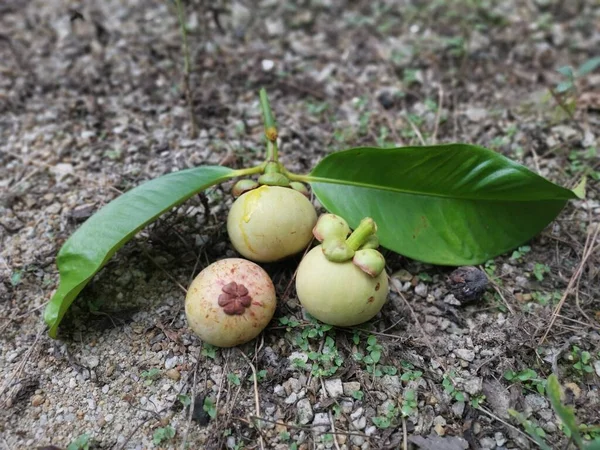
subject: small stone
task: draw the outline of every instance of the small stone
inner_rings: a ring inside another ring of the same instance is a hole
[[[530,394],[525,397],[525,404],[534,412],[547,408],[549,404],[547,400],[543,396],[536,394]]]
[[[481,121],[485,119],[488,115],[487,110],[483,108],[469,107],[465,112],[465,114],[470,121],[476,123]]]
[[[399,377],[397,376],[384,375],[381,379],[380,383],[382,390],[392,397],[397,397],[401,394],[403,389],[402,384]]]
[[[496,449],[496,445],[495,440],[489,437],[485,437],[481,439],[480,438],[480,443],[481,449]]]
[[[298,395],[294,392],[293,392],[283,401],[287,404],[295,404],[298,399]]]
[[[271,71],[274,67],[275,65],[274,61],[267,59],[265,59],[261,61],[261,66],[263,70],[263,71],[267,72]]]
[[[473,350],[465,349],[456,349],[454,352],[459,358],[466,361],[471,362],[473,361],[475,357],[475,353]]]
[[[293,392],[297,393],[302,389],[302,385],[298,379],[294,378],[289,378],[286,382],[282,383],[285,390],[288,395]]]
[[[440,436],[444,436],[445,434],[445,428],[443,425],[439,424],[435,424],[434,427],[435,432]]]
[[[414,289],[415,293],[416,294],[423,298],[427,297],[428,287],[425,283],[424,283],[421,282],[417,284]]]
[[[352,411],[354,404],[352,401],[342,401],[341,404],[341,408],[343,413],[346,414],[350,414]]]
[[[97,367],[99,364],[99,357],[97,356],[90,356],[86,359],[85,363],[87,364],[85,364],[89,369],[93,369]]]
[[[31,398],[31,402],[32,406],[36,407],[41,405],[44,403],[45,399],[42,395],[35,395]]]
[[[402,269],[392,274],[392,278],[394,278],[399,280],[403,282],[409,282],[412,280],[413,276],[411,273],[404,269]]]
[[[463,402],[457,402],[452,405],[452,410],[455,416],[460,417],[462,417],[463,414],[465,409],[465,403]]]
[[[356,420],[357,419],[363,415],[364,409],[361,407],[360,406],[357,410],[352,413],[350,417],[351,417],[352,420]]]
[[[111,377],[114,374],[116,367],[114,364],[112,364],[108,366],[105,372],[105,376],[107,377]]]
[[[595,362],[594,360],[593,366],[597,376],[600,377],[600,360],[596,360]]]
[[[343,385],[341,379],[336,378],[334,379],[328,379],[324,381],[325,390],[327,391],[328,395],[332,398],[336,398],[343,395],[344,391],[343,390]]]
[[[176,381],[180,380],[181,376],[180,372],[175,368],[174,368],[166,371],[166,373],[167,377],[175,381]]]
[[[361,417],[356,420],[355,419],[352,423],[352,426],[357,430],[361,430],[365,428],[366,426],[366,417],[362,416]]]
[[[305,425],[312,421],[314,417],[314,415],[311,404],[309,399],[305,398],[298,401],[296,406],[298,415],[298,420],[301,425]]]
[[[70,378],[69,381],[69,388],[71,389],[75,389],[73,388],[77,387],[77,383],[75,378]]]
[[[281,385],[276,385],[274,389],[274,394],[275,394],[280,397],[285,397],[286,395],[285,388]]]
[[[174,357],[167,358],[165,361],[165,369],[169,370],[170,369],[174,368],[179,362],[179,358],[176,356],[172,356]]]
[[[105,417],[106,422],[112,422],[114,418],[114,414],[107,414]]]
[[[496,445],[499,447],[503,446],[506,442],[507,441],[503,434],[500,432],[496,432],[494,436],[495,442],[496,440]]]
[[[481,392],[482,388],[482,384],[483,382],[482,378],[475,378],[467,380],[463,383],[464,390],[471,395],[475,395]]]
[[[373,425],[371,426],[366,428],[364,432],[366,436],[371,436],[376,432],[377,428],[377,427]]]
[[[551,433],[553,433],[557,431],[557,427],[555,423],[551,421],[549,421],[542,424],[541,427],[544,431]]]
[[[365,438],[359,435],[352,435],[351,440],[354,445],[358,446],[362,446],[365,442]]]
[[[314,431],[324,431],[322,432],[329,430],[330,426],[330,422],[329,417],[327,413],[317,413],[314,417],[312,424],[313,428],[318,428],[318,429]]]
[[[351,396],[356,392],[361,390],[361,386],[359,382],[345,382],[347,383],[343,383],[343,394],[347,396]]]

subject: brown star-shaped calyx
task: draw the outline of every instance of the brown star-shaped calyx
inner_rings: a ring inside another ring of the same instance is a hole
[[[224,312],[229,315],[242,315],[245,311],[245,309],[251,305],[252,299],[247,288],[243,285],[232,281],[224,286],[223,286],[222,291],[223,293],[219,295],[218,304],[222,307]]]

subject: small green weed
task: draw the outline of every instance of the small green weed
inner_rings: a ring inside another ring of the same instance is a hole
[[[548,265],[540,263],[535,263],[533,271],[533,274],[538,281],[543,281],[546,274],[550,273],[550,268]]]
[[[579,376],[583,376],[587,373],[593,373],[594,369],[592,365],[592,355],[587,351],[583,351],[577,346],[573,346],[568,356],[569,361],[573,363],[572,367]]]
[[[531,390],[535,390],[542,395],[545,395],[546,385],[546,381],[539,378],[536,371],[530,368],[517,372],[510,370],[506,371],[503,376],[507,380],[513,382],[521,382],[524,388]]]
[[[176,430],[170,426],[162,427],[155,430],[153,434],[153,441],[154,445],[159,445],[164,442],[170,440],[174,438],[176,434]]]
[[[522,260],[523,256],[531,251],[531,247],[529,246],[522,246],[515,250],[514,250],[510,258],[511,260],[515,260],[519,261]]]
[[[161,374],[161,370],[157,368],[151,368],[151,369],[143,371],[140,375],[144,380],[144,384],[147,385],[151,385],[155,379],[157,379],[160,375]]]
[[[208,396],[204,398],[203,406],[203,410],[209,415],[211,419],[214,419],[217,415],[217,411],[215,402],[209,397]]]
[[[456,401],[465,402],[465,396],[463,392],[457,390],[454,384],[453,379],[455,375],[454,371],[452,371],[448,374],[444,374],[442,384],[445,392],[452,396]]]
[[[82,434],[73,441],[68,445],[67,450],[89,450],[90,446],[90,438],[88,434]]]

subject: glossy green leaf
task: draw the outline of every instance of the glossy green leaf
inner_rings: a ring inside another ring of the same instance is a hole
[[[327,210],[344,217],[354,229],[363,217],[370,216],[376,221],[382,246],[413,259],[441,265],[461,265],[482,263],[525,242],[537,234],[557,216],[569,199],[578,198],[574,192],[554,184],[524,167],[493,151],[476,146],[461,144],[451,144],[421,147],[391,148],[357,148],[332,154],[323,159],[313,170],[308,178],[316,196]]]
[[[235,171],[227,167],[213,166],[205,166],[171,173],[144,183],[118,197],[103,207],[85,222],[63,245],[57,256],[57,264],[60,275],[60,286],[44,311],[44,320],[50,328],[49,335],[55,339],[58,326],[64,315],[78,294],[99,270],[103,267],[119,248],[129,240],[142,228],[166,211],[206,188],[236,175]]]

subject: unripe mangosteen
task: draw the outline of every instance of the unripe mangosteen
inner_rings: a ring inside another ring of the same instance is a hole
[[[190,327],[204,342],[220,347],[231,347],[243,344],[257,337],[273,317],[276,306],[276,297],[274,285],[266,272],[255,263],[239,258],[229,258],[215,262],[204,269],[192,282],[187,293],[185,304],[186,316]]]
[[[323,252],[320,244],[308,252],[299,265],[296,278],[296,289],[298,298],[307,312],[317,319],[325,323],[338,326],[353,326],[367,321],[374,317],[381,309],[387,298],[389,286],[386,272],[383,270],[374,277],[370,276],[350,260],[343,262],[330,261]]]
[[[312,230],[317,220],[315,208],[307,198],[296,190],[284,187],[264,185],[243,194],[232,205],[227,222],[227,229],[232,244],[239,253],[248,259],[259,262],[272,262],[280,260],[298,253],[306,248],[312,239]]]

